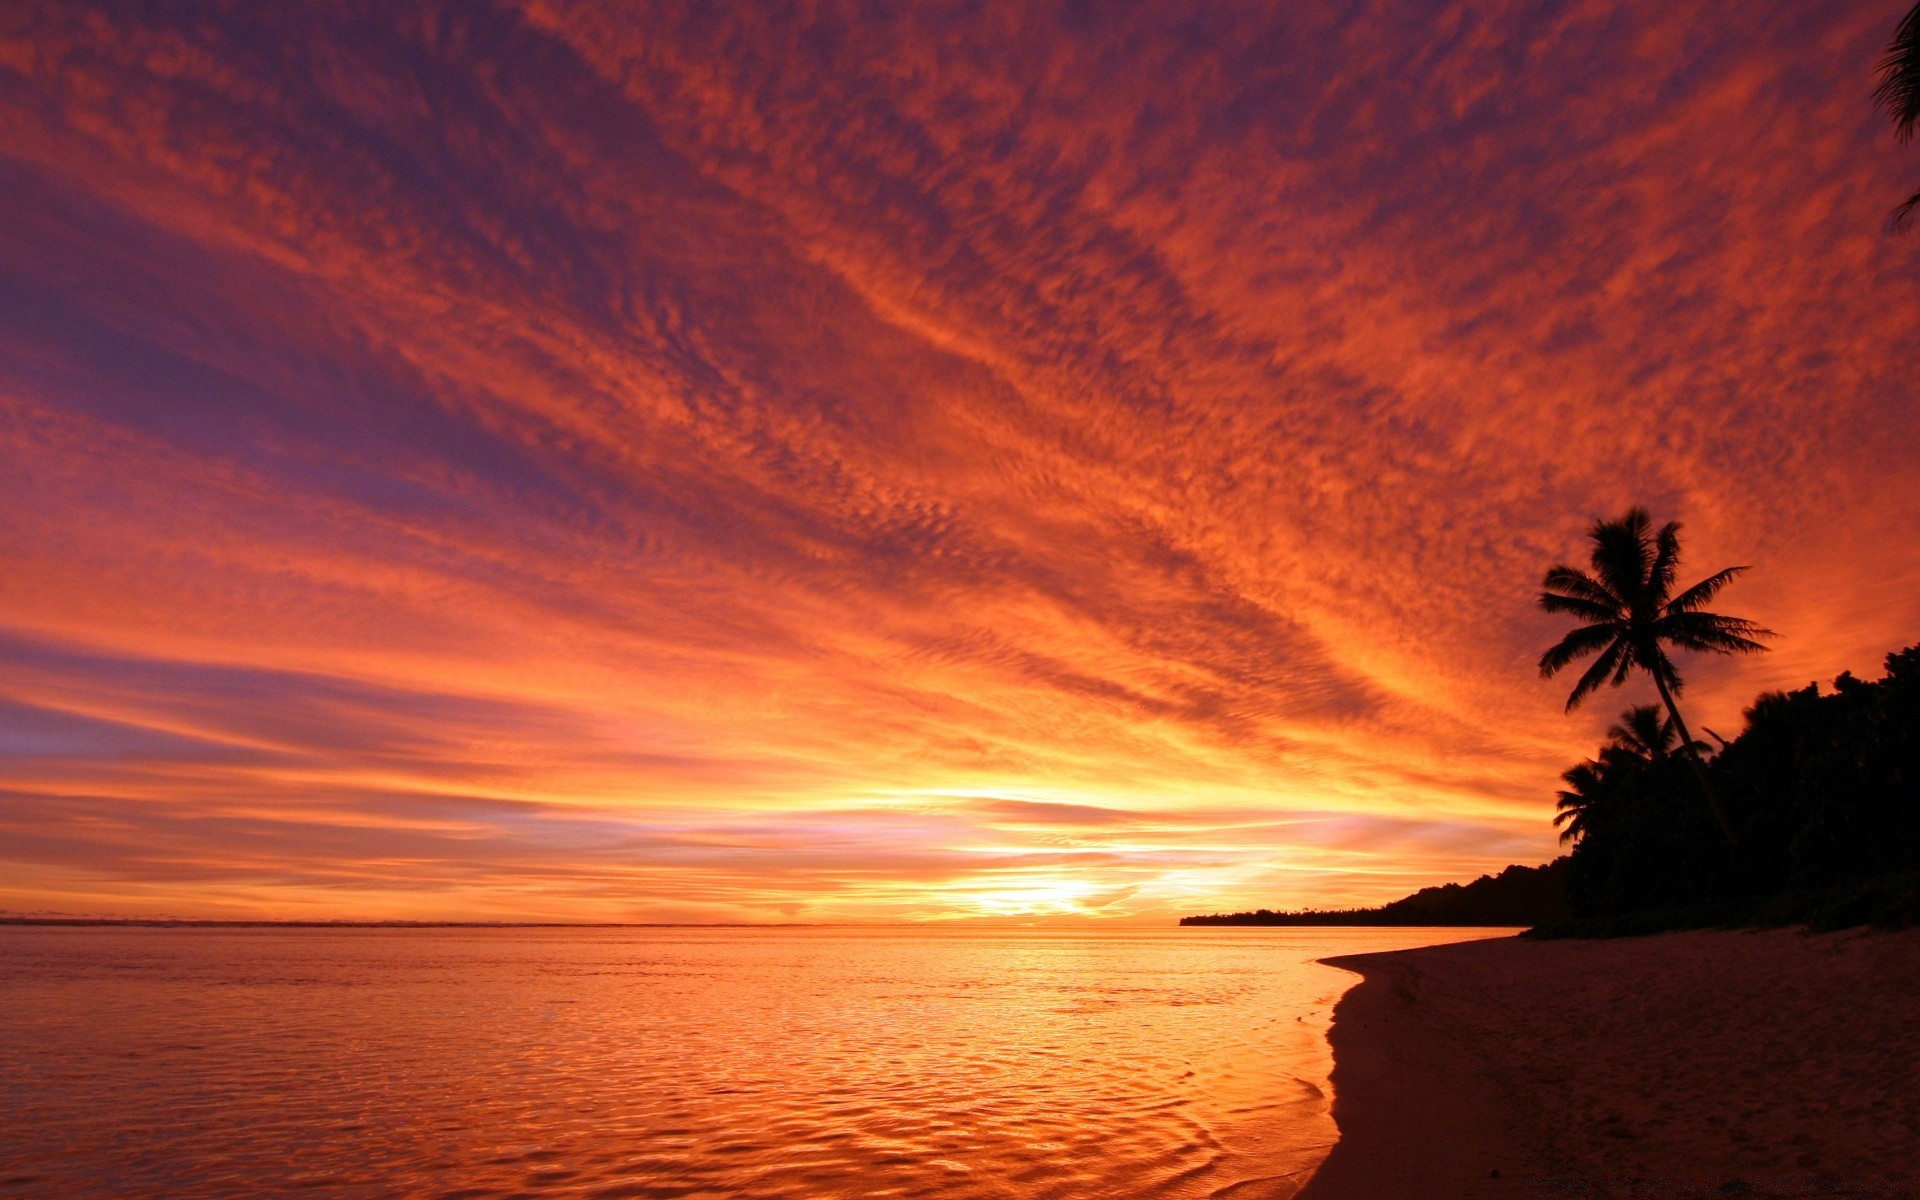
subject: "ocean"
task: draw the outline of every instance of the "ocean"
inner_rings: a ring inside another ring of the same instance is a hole
[[[947,928],[242,928],[0,927],[0,1192],[10,1197],[260,1197],[943,1197],[1290,1197],[1333,1142],[1325,1032],[1332,1004],[1354,978],[1313,959],[1480,936],[1471,930],[1198,928],[1020,931]]]

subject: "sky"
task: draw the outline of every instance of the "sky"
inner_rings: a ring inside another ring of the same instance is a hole
[[[1719,606],[1780,631],[1767,657],[1685,662],[1689,719],[1731,736],[1755,693],[1878,666],[1920,635],[1920,416],[1913,399],[1920,239],[1884,228],[1920,166],[1871,106],[1872,69],[1905,3],[1670,3],[1663,0],[957,4],[95,4],[14,0],[0,21],[0,908],[20,915],[687,921],[1166,921],[1181,913],[1369,903],[1555,854],[1554,786],[1646,685],[1604,693],[1571,715],[1534,663],[1563,627],[1534,603],[1545,567],[1581,556],[1585,525],[1637,503],[1684,525],[1683,583],[1733,562],[1754,565]]]

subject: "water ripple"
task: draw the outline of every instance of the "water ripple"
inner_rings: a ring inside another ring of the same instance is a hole
[[[1323,955],[1433,940],[1412,931],[1195,930],[1076,933],[832,930],[204,930],[0,929],[0,996],[11,1026],[0,1046],[0,1188],[18,1197],[428,1197],[447,1200],[517,1197],[937,1197],[960,1200],[1018,1197],[1290,1195],[1333,1138],[1326,1097],[1325,1012],[1348,977],[1309,961]]]

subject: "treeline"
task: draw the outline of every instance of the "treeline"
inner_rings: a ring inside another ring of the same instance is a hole
[[[1185,917],[1179,923],[1184,926],[1235,925],[1272,926],[1539,926],[1565,921],[1570,915],[1564,899],[1569,860],[1564,858],[1540,867],[1510,866],[1498,875],[1483,876],[1465,885],[1453,883],[1427,888],[1375,909],[1278,912],[1269,910]]]
[[[1920,650],[1920,644],[1886,656],[1884,678],[1867,682],[1843,673],[1829,691],[1812,684],[1797,691],[1763,693],[1747,711],[1738,736],[1692,745],[1704,782],[1671,721],[1652,705],[1627,710],[1595,756],[1564,773],[1556,818],[1571,853],[1541,868],[1515,867],[1464,885],[1435,886],[1375,909],[1242,912],[1185,917],[1181,925],[1529,926],[1546,935],[1594,936],[1716,924],[1808,923],[1818,928],[1920,925]],[[1712,815],[1706,788],[1719,798],[1734,829],[1731,846]]]
[[[1629,710],[1595,757],[1565,773],[1557,820],[1571,844],[1566,899],[1578,922],[1563,932],[1626,932],[1688,924],[1808,921],[1823,928],[1862,924],[1914,924],[1920,916],[1920,645],[1887,656],[1884,678],[1865,682],[1843,673],[1829,692],[1817,687],[1763,694],[1745,713],[1745,726],[1734,739],[1693,745],[1707,779],[1698,776],[1670,724],[1653,707]],[[1717,827],[1705,797],[1709,787],[1719,796],[1734,828],[1732,845]]]

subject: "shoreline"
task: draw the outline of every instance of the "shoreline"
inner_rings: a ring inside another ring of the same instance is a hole
[[[1605,941],[1478,941],[1322,960],[1362,976],[1337,1004],[1332,1027],[1334,1114],[1340,1138],[1297,1200],[1477,1200],[1482,1197],[1896,1197],[1920,1192],[1920,1029],[1912,1000],[1920,977],[1920,932],[1809,934],[1796,930],[1682,932]]]
[[[1295,1200],[1385,1200],[1397,1196],[1463,1200],[1535,1194],[1543,1170],[1536,1156],[1526,1154],[1527,1131],[1511,1127],[1511,1102],[1461,1033],[1431,1019],[1418,1004],[1420,964],[1408,959],[1429,950],[1475,943],[1450,943],[1418,950],[1331,957],[1320,962],[1361,976],[1337,1002],[1327,1036],[1333,1052],[1332,1113],[1340,1134],[1332,1149]]]

